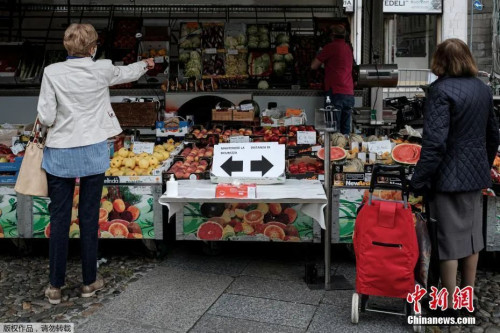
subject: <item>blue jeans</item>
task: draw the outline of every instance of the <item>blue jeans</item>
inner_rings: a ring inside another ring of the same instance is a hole
[[[50,216],[50,235],[49,248],[50,270],[50,283],[53,287],[60,288],[65,284],[65,278],[68,252],[69,232],[70,227],[73,202],[73,196],[75,185],[75,179],[58,177],[47,173],[48,187],[49,196],[51,201],[49,206]],[[98,223],[99,217],[100,200],[104,181],[104,173],[80,178],[79,207],[79,219],[81,250],[83,284],[89,285],[96,281],[97,265],[98,231],[99,227]]]
[[[336,118],[338,128],[341,133],[345,135],[350,133],[351,119],[352,109],[354,106],[354,95],[338,94],[333,94],[331,89],[324,94],[327,96],[329,96],[334,106],[342,112],[337,113],[337,120]]]

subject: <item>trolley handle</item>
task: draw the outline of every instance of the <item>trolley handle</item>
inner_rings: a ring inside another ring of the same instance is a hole
[[[396,165],[375,165],[373,169],[371,181],[369,190],[371,193],[377,188],[383,189],[381,188],[389,189],[400,190],[404,192],[407,191],[405,172],[404,167]],[[379,177],[396,178],[401,182],[402,185],[381,183],[377,181]]]

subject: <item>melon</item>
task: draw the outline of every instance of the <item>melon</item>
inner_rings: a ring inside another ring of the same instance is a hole
[[[403,164],[415,165],[418,161],[420,159],[421,147],[420,145],[412,144],[398,144],[392,151],[392,158],[395,162]]]
[[[343,171],[346,172],[364,172],[364,164],[361,160],[357,158],[354,158],[350,160],[346,162],[346,163],[343,167]]]
[[[270,225],[266,227],[263,234],[272,240],[284,240],[285,236],[286,236],[285,233],[284,229],[279,226],[275,225]]]
[[[361,135],[357,134],[351,134],[349,137],[349,146],[353,146],[352,145],[353,142],[362,143],[363,141],[363,137]]]
[[[346,146],[347,142],[347,140],[345,136],[343,134],[339,133],[335,133],[331,135],[331,143],[333,146],[342,147],[342,148]]]
[[[201,240],[218,240],[222,239],[223,235],[223,230],[222,226],[218,223],[209,221],[206,222],[201,224],[198,229],[197,232],[197,238]]]
[[[376,135],[373,135],[369,136],[366,140],[366,142],[371,142],[378,141],[379,139]]]
[[[346,151],[342,148],[338,147],[331,147],[330,150],[330,160],[333,161],[337,161],[345,159],[347,155]],[[325,152],[323,147],[318,151],[317,155],[320,159],[324,160],[325,156]]]

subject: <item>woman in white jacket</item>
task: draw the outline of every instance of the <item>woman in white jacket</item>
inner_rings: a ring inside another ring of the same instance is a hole
[[[67,60],[47,66],[44,71],[38,104],[38,114],[40,123],[48,128],[46,143],[42,165],[47,174],[50,202],[50,243],[49,247],[50,267],[50,284],[44,293],[51,304],[58,304],[61,300],[61,288],[64,284],[65,279],[69,232],[72,215],[73,196],[76,178],[80,178],[79,205],[79,217],[83,283],[81,297],[91,297],[104,287],[104,282],[97,274],[98,215],[105,171],[109,166],[109,155],[106,140],[122,131],[110,104],[109,86],[130,82],[137,80],[149,69],[155,67],[152,58],[125,66],[113,66],[110,60],[94,60],[97,48],[98,35],[93,26],[89,24],[71,24],[64,33],[64,45],[68,53]]]

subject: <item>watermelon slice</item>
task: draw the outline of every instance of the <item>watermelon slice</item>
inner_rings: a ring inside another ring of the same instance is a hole
[[[420,145],[412,144],[400,144],[395,146],[395,147],[392,151],[392,159],[398,163],[404,164],[415,165],[418,161],[420,159],[421,147]]]
[[[336,161],[345,159],[347,157],[347,153],[346,152],[343,148],[339,147],[331,147],[330,150],[330,160],[332,161]],[[318,151],[317,155],[320,159],[324,160],[325,156],[325,152],[324,148],[322,148]]]

